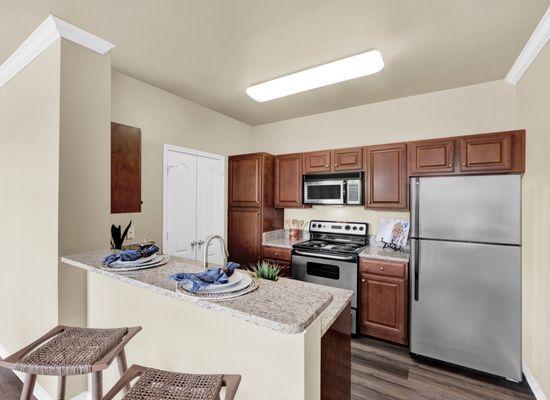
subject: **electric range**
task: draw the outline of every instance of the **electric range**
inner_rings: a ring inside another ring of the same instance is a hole
[[[312,220],[309,225],[310,240],[293,245],[292,256],[292,271],[294,279],[350,290],[354,292],[352,299],[352,324],[351,329],[353,334],[357,333],[357,316],[359,304],[358,297],[358,268],[359,253],[368,245],[368,223],[322,221]]]

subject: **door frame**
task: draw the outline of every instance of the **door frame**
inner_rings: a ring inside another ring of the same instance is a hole
[[[167,214],[165,211],[167,208],[167,162],[167,156],[170,151],[201,157],[213,159],[221,161],[222,165],[222,172],[224,176],[224,188],[222,192],[223,194],[221,201],[221,205],[223,208],[223,215],[227,215],[227,199],[227,183],[226,164],[227,166],[226,156],[201,151],[168,144],[163,144],[163,190],[162,213],[163,226],[162,231],[162,250],[164,253],[164,246],[167,236]],[[226,218],[224,218],[222,222],[222,230],[224,238],[227,237],[226,230]]]

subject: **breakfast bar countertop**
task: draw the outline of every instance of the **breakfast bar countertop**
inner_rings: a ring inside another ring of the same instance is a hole
[[[261,279],[259,288],[253,292],[231,300],[222,300],[200,299],[187,296],[176,291],[176,282],[169,280],[169,275],[181,272],[198,272],[202,270],[201,262],[171,256],[169,262],[163,266],[131,272],[113,272],[101,268],[101,261],[110,250],[103,250],[62,257],[61,262],[135,286],[139,287],[211,310],[283,333],[292,334],[300,333],[306,330],[316,318],[322,314],[322,332],[324,333],[339,314],[352,297],[351,291],[323,287],[319,285],[283,278],[276,282]]]

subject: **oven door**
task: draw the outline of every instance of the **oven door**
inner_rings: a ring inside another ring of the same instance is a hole
[[[357,270],[357,259],[353,256],[319,255],[300,250],[294,250],[292,257],[292,274],[294,279],[339,288],[350,290],[354,292],[352,299],[352,308],[357,308],[357,287],[358,283]]]
[[[345,204],[345,189],[346,185],[344,180],[306,180],[304,183],[304,204]]]

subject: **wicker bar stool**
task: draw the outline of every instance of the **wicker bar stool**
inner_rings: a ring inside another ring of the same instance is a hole
[[[241,375],[212,375],[190,374],[171,372],[135,365],[134,364],[101,400],[112,400],[120,391],[129,386],[130,382],[139,377],[123,398],[123,400],[219,400],[221,388],[225,385],[226,389],[224,400],[234,400],[241,379]]]
[[[102,396],[102,371],[107,368],[116,359],[122,377],[127,369],[124,347],[141,329],[141,327],[109,329],[97,329],[73,327],[60,325],[54,328],[43,336],[0,362],[0,366],[21,372],[26,373],[23,390],[21,394],[21,400],[31,400],[37,375],[59,376],[58,395],[58,400],[65,400],[66,376],[92,373],[92,400],[100,400]]]

